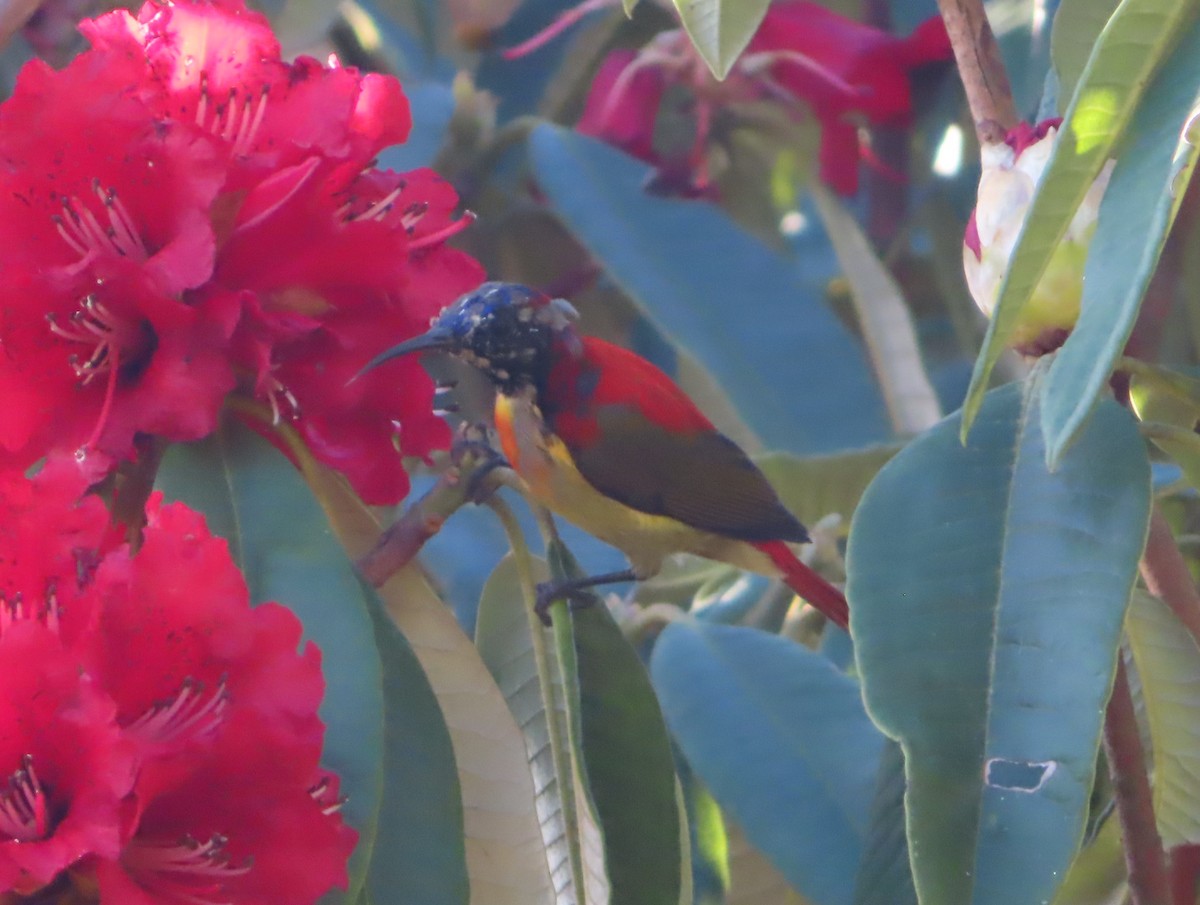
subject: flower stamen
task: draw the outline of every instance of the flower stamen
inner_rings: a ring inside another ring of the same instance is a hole
[[[329,775],[323,775],[319,781],[309,789],[309,794],[321,808],[322,814],[330,816],[340,811],[348,800],[346,796],[334,796],[334,785]]]
[[[477,215],[471,211],[465,211],[463,216],[439,230],[412,240],[408,246],[410,251],[417,250],[445,240],[465,229],[475,221]]]
[[[284,409],[287,409],[287,420],[296,421],[300,416],[300,405],[295,395],[274,376],[267,376],[265,393],[272,413],[272,424],[276,426],[280,424],[284,416]]]
[[[93,211],[77,198],[65,199],[62,204],[65,216],[56,215],[52,218],[58,233],[81,260],[74,266],[76,270],[84,268],[98,257],[107,254],[128,258],[143,262],[149,258],[150,254],[131,214],[119,198],[115,189],[103,189],[98,180],[93,180],[93,190],[107,213],[108,227],[104,227]]]
[[[265,84],[251,116],[251,99],[247,98],[243,111],[242,122],[233,145],[233,152],[240,156],[245,156],[251,151],[253,144],[264,118],[269,94],[269,87]]]
[[[870,90],[864,86],[854,86],[808,55],[795,50],[779,49],[780,50],[763,51],[743,56],[738,65],[742,72],[751,77],[759,76],[778,63],[788,63],[798,67],[818,77],[834,90],[848,98],[860,99],[870,95]]]
[[[401,195],[405,186],[400,185],[371,206],[365,211],[358,215],[347,217],[347,221],[374,220],[382,220],[392,209],[395,202]]]
[[[428,202],[421,201],[415,202],[406,207],[402,213],[400,221],[401,228],[410,233],[414,230],[416,226],[428,211],[429,207]]]
[[[232,89],[225,103],[214,107],[211,121],[208,121],[209,97],[207,74],[201,72],[199,98],[196,113],[196,125],[230,145],[232,154],[236,156],[244,156],[250,153],[265,116],[270,90],[270,85],[264,85],[256,102],[248,92],[240,102],[237,89]]]
[[[49,823],[45,790],[34,770],[32,756],[27,754],[22,758],[22,766],[9,777],[8,788],[0,792],[0,836],[19,842],[26,842],[44,838],[49,830]]]
[[[581,3],[559,14],[551,24],[525,41],[504,51],[502,55],[505,60],[513,60],[524,56],[545,45],[590,13],[615,5],[618,0],[585,0]]]
[[[223,719],[229,700],[225,678],[221,680],[211,693],[206,694],[203,684],[189,677],[184,680],[178,693],[171,699],[157,703],[126,727],[126,731],[144,743],[159,746],[171,744],[183,738],[196,738],[215,730]]]
[[[232,865],[225,850],[228,838],[215,833],[205,843],[187,836],[175,842],[134,837],[121,857],[125,865],[149,891],[188,905],[225,905],[229,900],[225,885],[230,880],[248,873],[252,867],[249,862],[239,866]]]
[[[102,190],[97,180],[93,186],[95,191],[108,212],[111,226],[110,234],[120,238],[124,243],[123,247],[133,248],[139,253],[139,260],[144,260],[150,256],[142,238],[136,231],[134,221],[128,210],[118,196],[115,188],[111,188],[106,191]]]
[[[0,636],[2,636],[15,624],[36,620],[57,634],[60,628],[61,610],[58,603],[56,590],[52,582],[46,589],[43,605],[39,608],[31,604],[27,604],[23,593],[18,591],[10,598],[0,592]]]
[[[116,384],[121,365],[121,353],[123,349],[133,358],[147,349],[146,331],[143,326],[119,317],[91,294],[84,298],[79,309],[72,313],[69,326],[60,325],[54,313],[46,313],[46,320],[52,333],[70,342],[80,343],[92,347],[90,355],[85,359],[73,354],[68,360],[81,384],[86,387],[99,375],[106,374],[105,394],[96,426],[82,447],[93,448],[99,439],[108,419],[115,397]]]

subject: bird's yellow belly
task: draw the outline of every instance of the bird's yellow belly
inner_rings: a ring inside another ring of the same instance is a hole
[[[579,472],[567,447],[559,438],[547,432],[537,407],[529,398],[498,395],[495,408],[496,427],[504,453],[532,496],[546,507],[596,537],[624,551],[639,578],[657,574],[665,558],[672,553],[688,552],[773,576],[778,572],[768,558],[749,544],[696,529],[673,518],[641,512],[602,494]]]

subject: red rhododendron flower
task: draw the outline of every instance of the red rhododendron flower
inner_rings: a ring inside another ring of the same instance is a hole
[[[114,718],[114,705],[78,667],[53,630],[37,620],[19,617],[21,605],[8,602],[9,613],[0,640],[0,774],[5,780],[0,796],[0,890],[30,895],[85,857],[115,858],[120,854],[122,802],[131,791],[136,770],[132,746],[124,740]]]
[[[109,525],[107,510],[94,498],[72,499],[86,480],[73,461],[52,461],[32,482],[19,475],[0,476],[0,594],[0,775],[10,776],[8,790],[0,793],[0,847],[0,892],[32,893],[49,884],[73,884],[107,902],[154,905],[165,902],[310,903],[346,879],[346,863],[357,835],[337,817],[336,781],[318,766],[324,731],[316,712],[323,693],[319,653],[311,643],[300,650],[301,625],[291,612],[275,603],[250,608],[248,590],[223,541],[212,537],[200,516],[180,505],[164,506],[152,499],[141,547],[133,553]]]
[[[752,40],[723,83],[715,81],[683,31],[663,32],[642,52],[617,51],[607,56],[591,88],[579,126],[580,131],[600,137],[659,167],[668,183],[701,193],[710,189],[706,160],[711,126],[717,111],[733,104],[763,98],[778,98],[812,112],[821,124],[820,177],[835,190],[850,195],[858,189],[858,162],[866,153],[860,148],[859,126],[904,126],[913,115],[909,73],[920,65],[950,57],[951,48],[941,18],[928,19],[907,38],[899,38],[804,0],[782,0],[771,5]],[[694,98],[695,136],[689,148],[665,149],[655,145],[655,123],[669,86],[684,85]]]
[[[431,413],[432,384],[415,362],[346,387],[346,380],[383,345],[424,330],[430,315],[483,279],[478,264],[443,241],[468,221],[455,218],[456,194],[428,170],[404,175],[373,170],[369,164],[382,148],[405,139],[410,125],[407,103],[396,80],[302,58],[285,64],[266,20],[236,0],[147,5],[136,15],[120,10],[80,25],[93,46],[59,72],[35,60],[22,71],[13,97],[0,106],[0,240],[7,254],[0,282],[7,300],[0,337],[9,354],[0,364],[0,390],[9,402],[9,414],[0,425],[0,448],[21,468],[53,449],[84,447],[103,457],[127,457],[138,433],[185,441],[211,432],[224,397],[235,389],[295,423],[318,457],[344,470],[368,502],[395,502],[407,491],[400,455],[423,455],[449,441],[446,426]]]

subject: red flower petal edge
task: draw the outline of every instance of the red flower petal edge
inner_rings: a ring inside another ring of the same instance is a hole
[[[5,248],[6,317],[0,321],[0,384],[9,412],[0,423],[0,461],[22,469],[53,451],[81,449],[102,466],[133,455],[139,434],[184,442],[210,433],[228,393],[247,395],[300,430],[319,459],[344,472],[368,503],[395,503],[408,491],[401,456],[424,455],[448,443],[446,427],[430,417],[433,385],[415,368],[368,376],[351,388],[345,382],[383,346],[423,331],[431,315],[484,279],[480,265],[444,242],[471,221],[456,216],[457,194],[432,172],[390,173],[370,165],[382,148],[406,139],[412,120],[397,80],[307,58],[285,63],[266,19],[237,0],[181,3],[148,3],[136,15],[120,9],[80,25],[93,46],[57,72],[37,60],[23,68],[12,97],[0,105],[0,242]]]
[[[311,643],[301,647],[301,623],[278,603],[251,608],[247,588],[223,541],[212,536],[200,516],[181,505],[150,501],[142,546],[134,553],[110,527],[106,510],[95,497],[76,498],[87,478],[71,460],[52,460],[33,481],[11,473],[0,478],[0,541],[7,541],[0,568],[0,772],[8,781],[0,805],[0,891],[26,895],[64,885],[120,903],[312,903],[333,887],[347,885],[346,863],[357,836],[338,816],[337,782],[319,766],[324,730],[316,712],[324,691],[319,652]]]

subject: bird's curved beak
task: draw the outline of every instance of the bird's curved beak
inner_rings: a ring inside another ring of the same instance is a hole
[[[452,351],[457,345],[457,340],[451,330],[436,323],[425,333],[405,341],[382,352],[369,361],[354,377],[351,382],[389,360],[416,352],[429,351]]]

